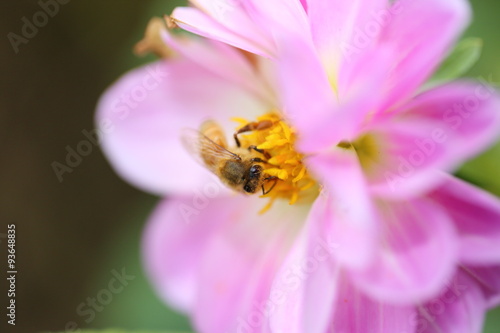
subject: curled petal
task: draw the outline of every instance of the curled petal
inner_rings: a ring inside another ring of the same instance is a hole
[[[252,53],[267,57],[272,57],[275,53],[275,48],[271,38],[266,36],[260,27],[257,26],[248,16],[244,9],[235,1],[226,1],[213,1],[211,6],[203,7],[201,9],[186,7],[177,7],[172,14],[172,20],[180,27],[187,31],[237,47]],[[205,9],[212,8],[212,10]]]

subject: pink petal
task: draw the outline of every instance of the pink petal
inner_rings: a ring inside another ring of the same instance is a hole
[[[277,272],[269,293],[270,297],[276,305],[269,314],[269,326],[271,332],[278,331],[282,331],[290,333],[302,333],[304,325],[304,313],[307,309],[304,303],[305,286],[308,282],[308,275],[304,273],[301,264],[305,263],[307,254],[307,244],[308,238],[306,232],[302,232],[291,248],[289,253],[283,264]],[[327,286],[329,287],[334,286],[335,282]]]
[[[182,7],[177,7],[172,14],[172,16],[180,27],[185,30],[201,36],[220,41],[255,54],[267,57],[272,57],[275,53],[275,47],[270,36],[266,36],[258,26],[253,23],[237,2],[232,2],[233,4],[224,5],[222,10],[211,11],[216,16],[210,16],[210,12],[206,13],[196,8]]]
[[[343,66],[338,77],[338,86],[335,90],[338,106],[323,117],[315,119],[314,127],[307,133],[302,133],[297,147],[306,151],[317,151],[335,146],[342,141],[351,142],[358,138],[372,112],[381,101],[381,95],[372,93],[379,88],[383,80],[387,68],[391,66],[392,56],[393,51],[388,48],[380,48],[355,60],[348,66]],[[373,66],[374,62],[378,66]]]
[[[204,191],[194,195],[174,198],[166,200],[160,204],[150,218],[143,239],[143,253],[146,269],[156,289],[165,301],[179,310],[189,313],[194,317],[195,325],[201,332],[213,332],[236,331],[236,327],[248,327],[262,333],[267,325],[267,319],[260,323],[255,322],[264,310],[261,306],[273,306],[268,302],[270,286],[277,268],[281,264],[307,213],[305,206],[291,210],[287,203],[279,203],[264,215],[257,213],[265,203],[260,198],[241,195],[235,196],[214,196],[212,191]]]
[[[334,99],[334,93],[326,75],[314,51],[309,44],[300,38],[286,38],[277,40],[280,60],[276,63],[279,81],[280,94],[282,99],[284,113],[301,135],[301,151],[313,151],[319,148],[317,143],[330,142],[332,131],[324,132],[317,132],[318,123],[324,121],[333,113],[339,112]],[[337,138],[342,139],[343,133],[338,133]]]
[[[314,209],[317,213],[313,211],[319,222],[325,224],[325,235],[334,243],[338,243],[338,248],[334,254],[336,259],[339,263],[348,267],[360,269],[367,266],[373,257],[378,236],[379,221],[366,187],[360,164],[354,151],[337,148],[331,152],[308,157],[307,162],[312,172],[316,174],[326,189],[317,200]]]
[[[462,269],[474,279],[474,280],[480,287],[486,300],[486,305],[489,310],[500,305],[500,265],[496,264],[497,265],[491,266],[462,267]]]
[[[431,333],[451,332],[456,333],[481,333],[486,310],[484,297],[481,292],[477,284],[467,273],[459,272],[447,286],[441,294],[424,305],[418,308],[419,312],[418,316],[412,317],[411,321],[415,325],[418,332]]]
[[[380,161],[374,163],[370,173],[372,189],[375,194],[392,198],[413,197],[434,187],[440,180],[438,170],[452,170],[465,160],[473,156],[483,150],[494,141],[500,132],[500,115],[497,111],[500,107],[500,99],[495,91],[481,83],[464,81],[454,83],[437,88],[417,96],[413,101],[397,110],[398,116],[388,116],[381,118],[369,130],[377,141],[380,152]]]
[[[432,192],[431,197],[439,203],[447,212],[453,220],[460,237],[460,257],[462,262],[469,264],[474,264],[479,265],[500,263],[500,200],[496,197],[482,190],[453,177],[446,177],[446,181],[442,185]]]
[[[332,317],[329,330],[323,332],[376,333],[404,333],[417,332],[410,319],[415,316],[415,309],[411,306],[401,306],[391,305],[373,300],[349,282],[347,277],[344,277],[338,287],[339,293],[333,309]]]
[[[420,302],[438,293],[444,282],[450,278],[454,271],[457,259],[457,242],[452,223],[442,209],[429,200],[412,200],[414,201],[392,203],[386,202],[379,202],[380,208],[384,222],[381,226],[381,246],[379,246],[371,267],[363,271],[358,271],[351,270],[351,275],[355,284],[376,299],[393,303],[404,304]]]
[[[293,34],[297,36],[301,36],[304,40],[311,41],[311,37],[309,24],[306,13],[303,6],[299,0],[275,0],[271,1],[263,0],[242,0],[242,2],[252,20],[259,26],[264,27],[268,35],[275,37],[284,34]]]
[[[183,312],[190,312],[194,309],[199,280],[198,272],[203,253],[210,239],[230,222],[227,210],[228,201],[235,205],[242,206],[240,200],[234,200],[224,197],[212,198],[202,195],[167,199],[161,202],[149,219],[143,238],[143,256],[146,270],[159,294],[166,302]]]
[[[285,262],[276,276],[270,295],[279,295],[276,311],[270,317],[270,324],[272,331],[293,333],[310,332],[325,332],[331,320],[331,309],[337,293],[337,278],[339,274],[339,265],[334,265],[334,254],[340,246],[331,240],[323,222],[324,204],[319,198],[313,206],[303,230],[293,246]]]
[[[284,37],[278,40],[278,45],[280,60],[277,64],[277,69],[279,80],[279,85],[285,112],[288,118],[300,132],[298,147],[303,152],[316,152],[336,145],[341,141],[349,141],[356,138],[369,113],[377,106],[381,99],[379,95],[373,93],[380,85],[384,77],[385,68],[391,65],[391,51],[385,48],[372,52],[369,57],[362,57],[350,66],[343,68],[339,75],[338,82],[330,82],[314,50],[304,39],[298,38]],[[371,66],[375,62],[379,66]]]
[[[306,10],[307,12],[307,0],[300,0],[301,3],[305,11]]]
[[[443,59],[447,52],[468,24],[470,15],[470,10],[468,2],[464,0],[401,0],[394,3],[391,8],[392,18],[379,37],[379,45],[389,44],[394,46],[396,50],[393,69],[386,83],[379,92],[384,96],[386,102],[381,105],[379,111],[383,112],[408,98],[419,87],[425,82]]]
[[[231,117],[252,117],[267,111],[267,107],[235,85],[185,59],[166,62],[160,61],[132,71],[120,79],[103,94],[97,108],[97,125],[103,133],[101,137],[102,148],[119,174],[133,184],[147,191],[162,194],[172,192],[191,192],[191,189],[203,183],[210,174],[197,164],[180,143],[180,132],[184,127],[198,128],[205,119],[212,118],[226,125]]]
[[[205,69],[229,81],[233,82],[258,98],[269,103],[269,110],[277,105],[275,96],[276,92],[271,90],[267,85],[263,84],[264,78],[260,71],[256,71],[254,66],[248,60],[240,50],[226,44],[216,41],[198,38],[184,38],[172,33],[169,31],[164,31],[162,37],[167,45],[188,59],[201,66]]]
[[[221,232],[211,238],[204,252],[203,262],[199,271],[200,284],[194,316],[195,327],[198,331],[210,333],[231,332],[267,332],[268,320],[277,306],[270,294],[271,286],[277,270],[281,266],[300,227],[304,222],[308,208],[297,206],[291,207],[285,202],[276,202],[271,210],[262,215],[256,213],[266,203],[258,198],[243,197],[244,206],[228,201],[226,209],[231,219],[231,224]]]
[[[318,199],[311,211],[308,221],[310,230],[308,237],[308,255],[302,263],[302,267],[306,266],[305,272],[308,276],[304,289],[303,301],[304,306],[303,317],[303,331],[308,332],[325,332],[331,320],[331,315],[330,311],[338,292],[338,277],[340,274],[340,266],[334,262],[335,253],[341,245],[328,237],[328,226],[320,223],[324,220],[321,208],[316,207],[323,205]]]
[[[342,67],[346,66],[358,56],[367,52],[375,41],[382,28],[386,25],[386,17],[390,18],[390,14],[387,10],[388,4],[388,0],[363,0],[341,1],[327,1],[307,0],[308,14],[315,44],[323,64],[331,80],[337,76]],[[370,29],[370,27],[375,27],[375,34],[364,40],[360,39],[365,30]],[[373,61],[371,65],[376,68],[377,62]]]

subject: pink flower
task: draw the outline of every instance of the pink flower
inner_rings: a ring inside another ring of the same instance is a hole
[[[134,185],[167,198],[161,202],[148,223],[144,238],[144,261],[155,287],[168,303],[191,316],[199,332],[480,332],[485,311],[498,303],[500,268],[500,203],[497,198],[446,174],[493,142],[500,128],[499,95],[486,84],[461,80],[429,90],[418,90],[427,80],[468,22],[469,9],[465,1],[400,1],[391,5],[386,1],[263,1],[197,0],[195,8],[176,8],[170,22],[212,40],[183,39],[158,30],[158,21],[137,50],[149,50],[170,58],[128,73],[105,93],[98,106],[98,123],[103,132],[102,147],[119,174]],[[250,119],[278,116],[273,126],[260,140],[252,134],[243,138],[271,152],[274,168],[266,167],[265,172],[281,179],[270,195],[275,203],[263,216],[256,213],[264,206],[261,198],[232,194],[192,159],[179,142],[181,128],[198,126],[207,118],[216,119],[228,130],[230,117]],[[318,181],[323,191],[309,199],[316,188],[307,184]]]

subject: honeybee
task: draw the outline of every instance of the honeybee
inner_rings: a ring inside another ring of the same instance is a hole
[[[259,149],[255,146],[250,146],[246,149],[242,148],[237,135],[244,132],[268,128],[273,124],[269,121],[265,121],[250,123],[234,133],[234,137],[236,144],[236,148],[229,150],[222,128],[212,120],[208,120],[202,124],[199,131],[188,129],[184,130],[181,137],[183,144],[190,154],[203,165],[218,177],[229,187],[237,191],[250,194],[255,193],[260,187],[263,195],[268,194],[274,187],[278,181],[277,177],[267,175],[264,171],[263,165],[268,161],[255,156],[256,151],[267,159],[271,158],[268,153]],[[264,186],[270,182],[274,183],[266,190]]]

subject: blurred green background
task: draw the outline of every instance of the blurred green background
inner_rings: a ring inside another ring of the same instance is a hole
[[[60,7],[60,11],[26,44],[20,45],[18,54],[14,54],[8,39],[4,37],[0,51],[0,138],[1,151],[0,176],[1,195],[0,208],[0,233],[6,233],[6,224],[17,224],[18,277],[17,286],[17,324],[14,330],[1,320],[2,332],[64,331],[73,325],[79,328],[113,328],[190,331],[190,326],[186,318],[166,308],[156,296],[147,281],[141,266],[139,247],[144,222],[158,199],[132,188],[116,176],[97,147],[71,174],[66,174],[63,182],[59,183],[51,168],[51,162],[65,159],[67,145],[74,147],[83,137],[82,130],[92,130],[95,104],[103,90],[126,71],[152,59],[135,57],[130,50],[141,37],[150,17],[169,14],[174,6],[185,3],[180,1],[73,0]],[[469,72],[466,76],[489,78],[500,83],[500,45],[498,41],[500,28],[500,2],[496,0],[473,0],[475,19],[465,35],[481,37],[485,43],[481,60]],[[500,196],[500,179],[499,175],[500,148],[498,144],[459,170],[460,176]],[[136,277],[100,311],[90,323],[84,322],[88,317],[77,314],[77,306],[107,286],[114,270],[122,270]],[[40,9],[37,1],[5,0],[0,3],[0,30],[5,36],[10,32],[20,33],[23,16],[30,17]],[[488,314],[486,332],[492,333],[500,331],[500,309]],[[0,297],[4,299],[5,278],[2,278]],[[1,253],[5,253],[6,242],[1,242]]]

